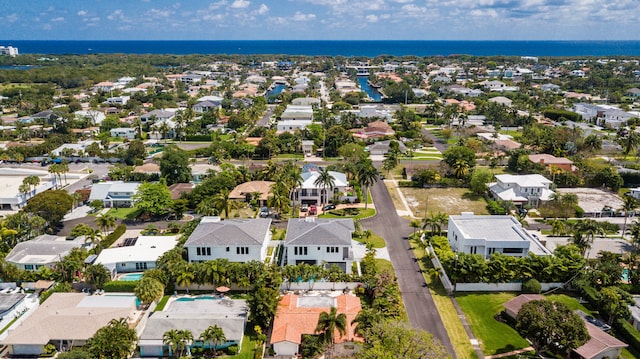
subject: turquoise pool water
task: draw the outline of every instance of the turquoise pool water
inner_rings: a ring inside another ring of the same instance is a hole
[[[206,296],[190,297],[184,297],[176,299],[177,302],[188,302],[198,300],[215,300],[219,298],[212,296],[208,296],[204,295]]]
[[[629,280],[629,270],[626,268],[624,268],[622,274],[622,279],[623,281],[628,282]]]
[[[123,275],[117,280],[124,281],[136,281],[140,280],[143,274],[144,273],[131,273]]]

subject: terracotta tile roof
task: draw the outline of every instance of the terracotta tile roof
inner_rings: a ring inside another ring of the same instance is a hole
[[[229,194],[229,198],[236,199],[246,199],[246,194],[252,194],[255,192],[260,192],[260,200],[266,200],[270,194],[271,187],[275,184],[275,182],[267,181],[251,181],[240,184],[233,189]]]
[[[159,165],[155,163],[150,162],[144,164],[140,166],[136,166],[133,171],[133,172],[138,173],[160,173],[160,167]]]
[[[626,348],[628,345],[603,331],[592,324],[585,321],[585,324],[591,339],[574,351],[582,357],[588,359],[593,358],[606,351],[615,348]]]
[[[315,329],[317,325],[320,313],[329,311],[330,307],[299,307],[298,303],[301,296],[294,294],[287,294],[280,300],[274,321],[270,344],[286,341],[301,344],[302,334],[315,334]],[[342,337],[336,330],[335,337],[335,343],[341,343],[347,341],[362,341],[362,338],[355,335],[355,325],[350,325],[361,309],[360,299],[353,295],[343,294],[334,298],[338,313],[344,313],[347,318],[347,329],[346,334]]]
[[[510,300],[503,305],[507,312],[511,312],[517,314],[523,305],[533,300],[545,300],[544,296],[537,294],[522,294]]]

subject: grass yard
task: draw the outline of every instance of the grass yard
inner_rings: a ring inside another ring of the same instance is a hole
[[[372,232],[370,236],[367,240],[363,237],[359,237],[357,236],[353,237],[353,239],[361,243],[370,243],[372,244],[374,248],[382,248],[386,247],[386,243],[384,239]]]
[[[107,213],[119,219],[133,219],[137,217],[140,213],[140,212],[137,208],[133,207],[129,208],[111,208]]]
[[[249,335],[244,335],[242,343],[242,347],[237,355],[231,356],[226,355],[220,356],[220,358],[243,359],[253,359],[256,345],[256,341],[252,339]]]
[[[425,270],[433,267],[430,261],[419,261],[420,266],[423,271],[425,280],[429,288],[450,340],[459,359],[477,359],[476,353],[465,330],[454,306],[451,300],[444,289],[439,279],[434,275]],[[426,252],[420,247],[414,246],[414,252],[417,258],[423,258]]]
[[[375,259],[376,267],[378,272],[386,271],[388,272],[395,273],[392,264],[389,260],[377,258]]]
[[[154,311],[156,312],[160,311],[164,311],[163,310],[168,302],[168,301],[170,297],[169,295],[164,295],[166,296],[163,296],[156,307]]]
[[[348,208],[332,210],[325,213],[320,214],[318,218],[349,218],[358,219],[367,218],[372,216],[376,213],[375,209],[371,208],[366,209],[358,207],[352,207]]]
[[[421,217],[430,212],[436,213],[440,212],[452,215],[458,215],[462,212],[473,212],[476,214],[488,214],[486,207],[486,201],[482,198],[474,198],[466,188],[400,188],[410,208],[417,217]],[[404,206],[395,207],[404,210]]]
[[[503,304],[516,296],[514,293],[488,293],[474,294],[456,294],[456,298],[467,318],[474,334],[481,343],[485,355],[494,355],[528,347],[529,343],[523,338],[511,327],[505,323],[497,321],[494,316],[503,310]]]

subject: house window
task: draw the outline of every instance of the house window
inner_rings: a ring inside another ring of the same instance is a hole
[[[197,247],[196,249],[197,255],[201,256],[200,255],[204,256],[205,255],[210,256],[211,254],[211,248],[209,247]]]
[[[505,254],[522,254],[523,252],[523,248],[504,248],[502,252]]]
[[[327,247],[326,250],[327,253],[338,253],[339,249],[338,247]]]
[[[230,252],[230,247],[226,247],[226,251],[229,252]]]
[[[294,254],[297,255],[307,255],[307,247],[294,247]]]
[[[126,263],[121,263],[120,266],[122,267],[126,267]]]
[[[249,247],[236,247],[236,254],[243,255],[249,254]]]
[[[311,196],[318,196],[318,190],[316,189],[312,189],[311,194]]]
[[[33,265],[28,264],[24,266],[25,270],[33,270],[34,266],[33,268]]]
[[[136,262],[135,266],[136,268],[136,270],[146,270],[147,268],[147,262]]]

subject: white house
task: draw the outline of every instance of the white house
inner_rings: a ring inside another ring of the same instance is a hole
[[[115,137],[131,139],[135,139],[136,133],[136,129],[134,128],[115,128],[110,130],[110,135],[111,137]]]
[[[53,188],[58,184],[55,175],[51,174],[46,171],[23,168],[16,168],[4,167],[0,169],[0,210],[12,210],[17,211],[25,205],[29,199],[37,194]],[[41,182],[37,186],[33,187],[26,193],[21,192],[20,188],[25,178],[32,175],[37,176]]]
[[[484,88],[490,91],[502,91],[505,86],[506,86],[505,83],[497,80],[494,80],[490,81],[486,81],[484,84]]]
[[[189,237],[184,246],[187,250],[189,262],[200,262],[219,258],[223,258],[233,262],[264,261],[266,258],[268,243],[271,239],[271,233],[270,228],[271,218],[231,219],[222,220],[218,217],[203,217],[200,223]]]
[[[525,257],[531,252],[537,255],[551,255],[550,251],[543,246],[534,236],[522,228],[521,224],[514,217],[506,215],[501,216],[493,215],[475,215],[471,212],[464,212],[460,215],[453,215],[449,216],[447,236],[449,244],[454,252],[470,254],[478,254],[488,258],[495,253],[501,253],[508,256]]]
[[[172,120],[175,116],[175,112],[177,111],[161,110],[154,110],[140,116],[141,123],[145,123],[151,120],[155,119],[156,122],[164,120]]]
[[[19,269],[29,271],[36,271],[41,267],[45,266],[50,268],[54,268],[56,264],[62,260],[73,248],[79,248],[86,245],[84,236],[80,236],[70,240],[63,236],[45,235],[41,235],[31,240],[19,242],[4,259],[5,262],[16,265]]]
[[[354,258],[352,244],[352,234],[355,229],[353,219],[318,218],[309,217],[302,219],[289,219],[284,246],[285,252],[283,259],[283,265],[296,265],[302,263],[317,265],[324,264],[328,267],[336,265],[347,273],[351,273],[351,269]]]
[[[101,200],[105,208],[134,207],[133,197],[137,192],[140,182],[110,181],[108,182],[102,182],[93,184],[89,198],[89,202],[96,200]]]
[[[499,200],[510,201],[519,206],[530,204],[533,207],[537,207],[541,202],[549,201],[555,192],[551,188],[552,182],[543,176],[538,174],[520,175],[501,174],[495,176],[496,182],[489,184],[489,189],[493,198]]]
[[[221,101],[212,101],[206,100],[208,101],[203,101],[196,103],[193,107],[193,111],[196,113],[204,113],[212,110],[216,110],[220,109],[221,105]]]
[[[280,116],[282,120],[305,120],[309,121],[313,120],[313,111],[312,106],[308,105],[288,105],[284,111]]]
[[[92,109],[84,111],[85,110],[77,111],[74,113],[76,117],[83,118],[90,120],[93,124],[99,125],[106,117],[106,116],[103,111],[91,110]]]
[[[130,96],[118,96],[116,97],[109,97],[105,102],[105,103],[115,105],[126,105],[129,100],[130,100]]]
[[[125,241],[125,246],[105,249],[101,251],[94,263],[103,265],[111,271],[112,277],[119,273],[140,272],[150,269],[156,268],[156,262],[159,257],[176,246],[179,235],[173,236],[140,236],[132,241]]]
[[[282,120],[277,122],[277,132],[293,132],[296,130],[302,130],[313,123],[311,120]]]
[[[329,171],[329,173],[333,179],[333,188],[327,187],[326,190],[328,198],[324,198],[324,188],[320,185],[316,184],[319,174],[318,170],[312,168],[302,172],[301,174],[303,181],[302,185],[298,188],[297,197],[301,204],[314,204],[318,205],[323,203],[327,203],[332,199],[334,194],[338,194],[345,191],[349,185],[344,173]]]

